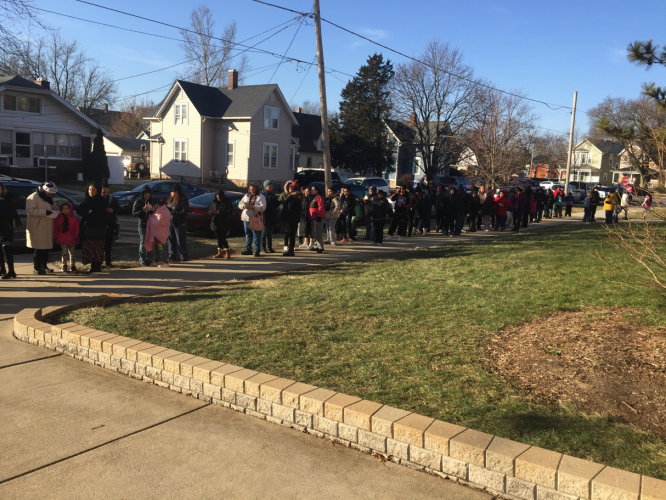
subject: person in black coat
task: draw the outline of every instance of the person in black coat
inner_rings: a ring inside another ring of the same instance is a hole
[[[138,230],[140,238],[139,246],[139,261],[142,266],[148,266],[151,264],[153,255],[149,255],[144,246],[146,231],[146,223],[149,216],[154,212],[153,208],[153,204],[150,187],[146,184],[142,189],[141,196],[134,202],[131,215],[138,218]]]
[[[218,244],[217,247],[217,254],[212,257],[218,259],[222,258],[229,259],[231,254],[229,246],[226,239],[231,228],[231,217],[233,213],[233,206],[231,202],[226,196],[223,190],[219,190],[209,208],[209,213],[211,216],[211,222],[210,226],[216,236]]]
[[[339,219],[341,220],[342,228],[342,238],[341,243],[349,242],[350,244],[354,239],[354,229],[352,217],[354,217],[356,204],[356,196],[352,194],[348,187],[343,187],[341,191],[340,202],[340,214]]]
[[[14,268],[13,248],[11,244],[14,240],[14,228],[19,216],[9,194],[5,188],[4,184],[0,183],[0,279],[6,280],[17,277]],[[5,260],[7,266],[5,268]]]
[[[432,205],[427,191],[425,191],[418,185],[415,190],[416,206],[416,211],[418,218],[418,223],[417,228],[418,234],[428,235],[430,230]]]
[[[76,212],[81,218],[80,232],[83,236],[82,253],[82,264],[91,264],[90,273],[101,272],[101,267],[104,260],[104,247],[107,230],[107,202],[101,197],[101,185],[98,183],[90,183],[86,193],[85,201],[77,207]]]
[[[521,227],[526,228],[528,227],[528,223],[530,215],[530,209],[533,196],[532,189],[530,186],[527,186],[524,191],[525,199],[526,197],[525,204],[525,208],[522,215],[522,221]]]
[[[272,236],[276,219],[275,215],[279,205],[278,199],[273,192],[274,188],[273,180],[266,180],[264,183],[264,189],[262,192],[266,200],[266,208],[264,212],[264,228],[261,235],[261,246],[264,253],[274,253],[272,242]]]
[[[439,184],[437,188],[437,193],[434,204],[436,215],[436,232],[445,232],[445,207],[447,195],[444,184]]]
[[[105,252],[105,262],[107,267],[112,267],[112,248],[113,242],[117,239],[119,230],[117,214],[120,212],[120,207],[116,199],[110,193],[110,188],[108,184],[102,184],[101,195],[106,206],[107,220],[107,233],[105,239],[104,254]]]
[[[412,234],[414,225],[417,225],[418,213],[416,207],[417,202],[416,197],[414,190],[412,186],[407,185],[405,188],[406,193],[410,200],[410,206],[408,209],[406,218],[407,222],[407,236],[411,238]]]
[[[174,184],[171,189],[171,196],[167,200],[166,205],[171,213],[171,218],[169,226],[169,260],[175,260],[176,256],[176,251],[178,251],[181,262],[187,262],[188,258],[186,235],[187,231],[186,217],[189,212],[189,201],[182,191],[182,187],[178,184]]]
[[[304,198],[299,189],[298,182],[293,182],[288,187],[289,192],[282,204],[282,220],[286,226],[284,238],[284,243],[283,256],[294,256],[295,242],[299,224],[302,219]]]
[[[387,217],[393,213],[390,203],[386,197],[386,193],[382,190],[379,190],[376,196],[372,199],[371,212],[371,216],[373,220],[374,228],[374,238],[373,245],[379,245],[383,244],[383,229],[387,219]]]
[[[462,231],[468,212],[469,212],[470,202],[469,198],[465,192],[462,185],[458,185],[457,189],[454,193],[451,198],[452,209],[455,221],[453,235],[460,235]]]
[[[301,195],[300,199],[301,203],[301,208],[298,235],[299,233],[299,242],[302,237],[303,243],[299,246],[302,248],[308,248],[312,246],[313,242],[311,238],[311,225],[308,219],[309,206],[311,201],[311,194],[307,185],[299,187]]]
[[[479,191],[478,187],[474,187],[469,195],[469,226],[470,232],[477,232],[477,219],[479,215],[481,206],[481,201],[479,195]]]

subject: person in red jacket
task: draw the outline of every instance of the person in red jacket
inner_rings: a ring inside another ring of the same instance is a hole
[[[68,271],[76,272],[74,251],[79,238],[80,219],[73,213],[73,208],[70,202],[65,202],[60,208],[61,212],[56,219],[54,225],[54,236],[56,243],[61,246],[62,254],[62,265],[61,269],[64,273]],[[68,260],[69,262],[69,270],[68,267]]]
[[[508,196],[506,190],[501,190],[499,196],[495,201],[495,212],[497,220],[497,226],[501,228],[501,231],[505,231],[505,229],[507,218],[507,211],[511,206],[511,201]],[[493,230],[497,230],[496,226]]]
[[[323,233],[323,226],[326,215],[324,198],[321,194],[316,186],[311,186],[311,192],[312,198],[309,205],[309,209],[308,213],[312,226],[311,236],[313,237],[314,243],[311,250],[316,250],[318,254],[324,252]]]

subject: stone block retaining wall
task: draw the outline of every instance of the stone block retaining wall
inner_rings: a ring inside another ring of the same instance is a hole
[[[532,500],[666,500],[666,482],[516,442],[381,404],[306,384],[179,352],[136,340],[92,329],[73,323],[54,325],[44,322],[48,317],[77,308],[109,305],[112,299],[103,297],[82,304],[40,309],[24,309],[14,318],[14,336],[20,340],[57,351],[83,361],[110,369],[146,382],[304,432],[417,469],[422,470],[511,499]]]

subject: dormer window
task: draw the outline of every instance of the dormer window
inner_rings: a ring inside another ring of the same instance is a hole
[[[264,128],[268,129],[279,130],[279,108],[275,107],[265,106],[264,111]]]
[[[4,111],[15,111],[35,113],[40,113],[40,98],[31,98],[22,96],[4,95]]]
[[[174,107],[174,124],[179,125],[188,126],[188,107],[187,103],[177,103]]]

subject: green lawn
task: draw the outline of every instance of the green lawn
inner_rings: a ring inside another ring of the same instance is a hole
[[[223,286],[193,289],[156,297],[152,303],[79,310],[61,318],[111,332],[380,402],[493,434],[651,476],[666,478],[666,444],[658,436],[615,422],[605,414],[586,414],[571,404],[556,407],[536,403],[490,370],[481,342],[502,328],[554,311],[621,305],[645,310],[644,321],[666,325],[663,297],[643,288],[629,290],[612,284],[608,280],[624,280],[593,256],[605,231],[599,226],[572,225],[564,228],[541,229],[505,238],[407,252],[369,261],[348,262],[261,280],[232,282]]]

